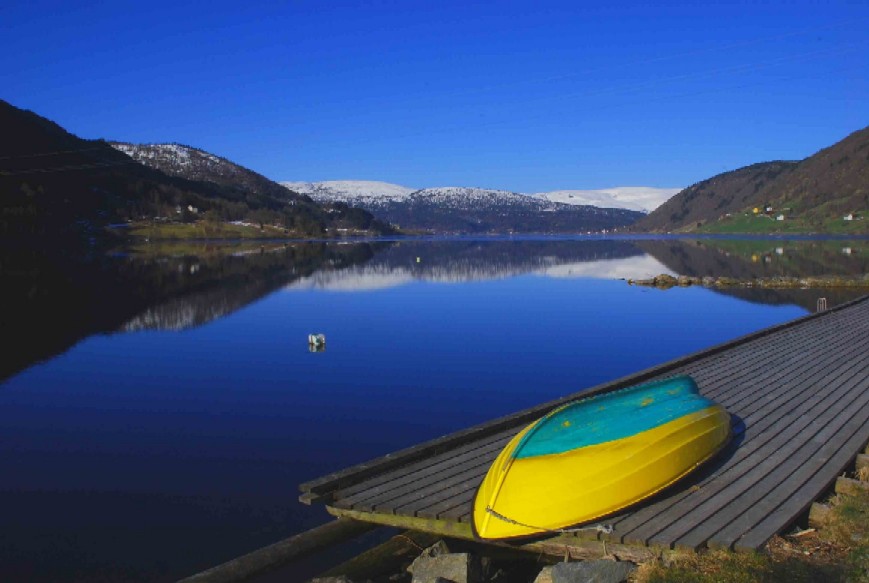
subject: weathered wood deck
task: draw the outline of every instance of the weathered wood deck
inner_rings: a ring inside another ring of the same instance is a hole
[[[679,483],[630,511],[599,521],[613,527],[611,534],[589,531],[570,536],[582,539],[604,539],[608,544],[690,549],[707,547],[756,550],[795,521],[841,474],[869,439],[869,295],[836,308],[797,319],[561,399],[362,464],[301,485],[301,502],[323,501],[332,515],[468,538],[473,493],[500,449],[525,425],[556,406],[579,397],[683,373],[692,375],[704,394],[724,405],[733,416],[735,439],[727,449],[688,480]]]

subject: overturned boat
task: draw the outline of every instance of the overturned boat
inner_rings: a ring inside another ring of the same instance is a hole
[[[472,525],[476,536],[487,540],[505,539],[556,532],[609,515],[645,499],[682,478],[721,450],[732,439],[730,417],[722,406],[702,396],[692,378],[684,375],[573,401],[554,410],[521,431],[508,443],[493,463],[478,489],[474,500]]]

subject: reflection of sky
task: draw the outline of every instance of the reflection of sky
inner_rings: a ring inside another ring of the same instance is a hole
[[[386,269],[367,281],[364,268],[341,284],[350,289],[369,289],[369,293],[323,293],[328,288],[308,283],[291,293],[272,293],[206,325],[179,331],[145,331],[88,337],[60,356],[0,383],[0,509],[7,537],[41,557],[66,544],[71,557],[116,555],[127,549],[148,549],[138,560],[150,566],[156,557],[167,562],[175,580],[328,520],[322,508],[296,503],[298,484],[336,470],[584,389],[805,313],[801,308],[754,304],[702,288],[650,289],[611,279],[642,268],[663,272],[658,263],[639,257],[557,265],[519,275],[443,285],[420,278],[413,268]],[[309,353],[307,339],[310,333],[326,334],[325,352]],[[75,568],[58,557],[61,571]]]
[[[430,269],[414,270],[403,266],[367,265],[332,271],[321,271],[288,285],[285,289],[292,291],[319,289],[334,291],[369,291],[407,285],[415,281],[423,281],[443,283],[457,283],[500,279],[518,275],[517,270],[476,269],[458,265],[453,267],[440,265]],[[544,267],[535,267],[529,272],[539,276],[558,278],[629,279],[649,278],[663,273],[676,274],[650,255],[638,255],[632,257],[583,262],[553,263]]]

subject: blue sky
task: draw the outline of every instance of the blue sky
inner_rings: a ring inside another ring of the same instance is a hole
[[[5,1],[0,6],[0,98],[50,118],[78,136],[138,142],[177,142],[205,149],[278,180],[381,180],[416,187],[462,185],[530,192],[621,186],[680,187],[747,164],[774,159],[801,159],[869,124],[869,2],[847,2],[512,2],[434,1],[156,2]]]

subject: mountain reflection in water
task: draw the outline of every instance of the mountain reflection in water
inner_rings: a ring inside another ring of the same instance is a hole
[[[669,274],[753,277],[776,275],[857,275],[867,272],[866,241],[552,237],[324,242],[147,245],[109,254],[70,255],[3,249],[4,329],[11,339],[0,368],[0,515],[0,580],[174,581],[329,520],[322,507],[306,507],[296,501],[297,485],[321,475],[550,400],[813,311],[820,295],[832,305],[861,294],[863,290],[655,289],[628,285],[623,279]],[[323,352],[311,351],[308,336],[325,333]]]
[[[199,326],[227,315],[281,288],[356,291],[390,288],[418,281],[453,283],[501,279],[526,274],[560,278],[641,279],[661,274],[742,278],[832,275],[853,276],[868,273],[867,240],[783,239],[652,239],[642,238],[512,240],[508,239],[411,240],[331,243],[320,242],[151,245],[121,254],[81,258],[4,250],[3,277],[6,299],[4,326],[19,343],[0,368],[0,380],[63,351],[89,335],[147,330],[179,330]],[[863,295],[861,290],[737,289],[715,291],[750,301],[774,305],[793,304],[812,310],[821,291],[832,305]],[[26,333],[37,328],[40,334]]]

